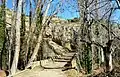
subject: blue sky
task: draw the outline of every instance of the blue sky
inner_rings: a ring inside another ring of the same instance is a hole
[[[60,10],[57,15],[58,16],[61,18],[66,19],[72,19],[77,17],[81,17],[79,16],[79,12],[75,12],[78,11],[77,0],[63,0],[62,1],[61,4],[62,4]],[[119,22],[120,24],[120,10],[116,10],[112,16],[112,20],[115,20],[115,22]],[[57,8],[57,5],[59,1],[61,1],[61,0],[55,0],[52,2],[52,4],[49,11],[48,15],[55,9]],[[6,2],[8,8],[11,9],[12,7],[12,0],[7,0],[7,4]],[[26,11],[27,16],[29,13],[29,6],[27,3],[26,8],[27,6]],[[115,1],[113,1],[113,2],[116,6]],[[30,0],[26,0],[28,1]]]
[[[78,10],[77,0],[63,0],[62,1],[60,5],[62,6],[61,7],[60,6],[59,11],[57,15],[58,16],[61,18],[68,19],[72,19],[77,17],[78,19],[79,15],[79,12],[75,12]],[[57,8],[58,10],[58,7],[56,6],[59,2],[60,1],[62,0],[59,0],[54,0],[52,3],[51,7],[49,11],[49,13],[53,10]]]
[[[113,20],[115,22],[120,23],[120,9],[118,9],[114,11],[112,15],[111,20]],[[117,4],[115,0],[112,1],[114,6],[117,7]]]
[[[76,13],[77,7],[77,0],[65,0],[69,2],[66,2],[63,0],[63,2],[62,2],[64,5],[63,4],[60,10],[57,15],[58,16],[61,18],[66,19],[72,19],[76,17],[79,17],[79,13],[77,11]],[[60,0],[55,0],[52,2],[51,9],[50,8],[49,13],[53,10],[54,10],[56,6],[59,1]],[[10,10],[12,7],[12,0],[7,0],[7,6]],[[25,9],[27,10],[26,13],[28,16],[29,12],[29,5],[26,5],[27,8]],[[72,1],[72,5],[71,3]],[[29,3],[29,2],[28,1],[28,3]],[[71,7],[70,8],[70,6],[71,6]],[[63,9],[64,9],[64,10],[63,11]]]

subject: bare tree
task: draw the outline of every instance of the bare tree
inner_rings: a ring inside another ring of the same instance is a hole
[[[50,0],[49,2],[48,0],[48,5],[47,6],[44,14],[43,15],[42,24],[41,22],[42,27],[40,32],[39,33],[39,34],[36,46],[35,47],[32,55],[30,60],[29,60],[28,64],[26,68],[28,68],[31,64],[31,63],[35,58],[38,52],[40,45],[42,41],[43,36],[42,35],[45,27],[45,23],[47,18],[48,11],[50,7],[52,0]]]
[[[81,23],[82,23],[80,29],[81,38],[79,39],[87,39],[85,40],[90,41],[99,42],[100,44],[108,46],[108,45],[105,44],[108,43],[111,39],[106,40],[102,39],[105,38],[101,36],[107,36],[108,34],[108,39],[110,35],[111,37],[110,20],[109,22],[110,18],[110,17],[113,12],[111,14],[111,8],[114,6],[112,6],[110,1],[104,0],[83,0],[85,1],[80,0],[78,1],[80,9]],[[82,56],[86,54],[88,57],[90,54],[84,52],[87,52],[87,50],[83,50],[87,47],[83,47],[88,45],[93,48],[92,49],[91,51],[91,48],[89,52],[91,53],[92,50],[92,56],[89,58],[94,57],[92,58],[92,60],[93,62],[91,63],[94,63],[94,59],[93,59],[96,56],[93,56],[97,53],[95,52],[99,53],[97,54],[99,61],[99,66],[101,62],[100,59],[101,61],[101,56],[103,61],[104,58],[106,62],[106,69],[107,68],[111,67],[112,68],[112,63],[113,62],[110,62],[112,58],[110,55],[111,55],[111,51],[110,53],[107,53],[104,49],[102,52],[103,47],[105,46],[102,46],[102,49],[98,50],[100,51],[96,51],[96,47],[97,49],[101,48],[94,44],[83,43],[79,44],[79,47],[81,47],[79,51],[80,51],[81,54],[83,52]],[[105,33],[105,35],[101,34],[100,30],[102,31],[103,26],[102,28],[101,23],[98,23],[98,21],[103,22],[101,21],[105,21],[105,26],[108,26],[108,30]],[[110,58],[109,56],[109,62],[107,62],[106,57],[105,58],[106,54],[109,54]],[[91,20],[92,19],[94,20],[93,24],[95,25],[89,25],[89,23]],[[107,71],[112,71],[109,69],[107,69]],[[107,66],[108,65],[107,63],[111,64],[111,65]],[[92,67],[94,67],[94,64],[92,64]],[[100,57],[100,53],[102,53],[102,56],[101,55]],[[106,9],[106,11],[102,11],[105,9]],[[81,45],[85,44],[84,45],[84,46]],[[99,37],[100,35],[100,39]],[[111,48],[110,46],[109,48]],[[98,40],[99,39],[101,40]]]
[[[15,74],[17,69],[18,62],[20,49],[20,31],[21,19],[20,20],[21,16],[22,9],[21,11],[22,7],[22,4],[23,0],[19,0],[18,2],[17,13],[16,20],[17,18],[16,23],[15,29],[16,31],[15,46],[15,51],[13,60],[11,68],[11,74]]]

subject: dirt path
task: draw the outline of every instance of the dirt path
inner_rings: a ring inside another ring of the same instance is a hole
[[[43,69],[38,66],[34,67],[36,68],[30,69],[25,70],[18,74],[13,77],[67,77],[64,72],[60,69]],[[47,67],[54,66],[55,67],[62,66],[66,63],[50,63],[46,65]]]
[[[27,69],[25,70],[20,72],[20,73],[15,75],[14,77],[67,77],[66,74],[61,70],[63,69],[43,69],[38,66],[37,66],[32,69]],[[53,67],[51,68],[58,67],[63,67],[66,62],[52,62],[48,61],[48,62],[42,64],[46,67]],[[37,64],[36,62],[35,64]]]
[[[66,72],[63,72],[61,68],[57,69],[46,69],[40,68],[39,63],[40,62],[35,62],[35,64],[34,62],[32,66],[35,68],[31,69],[27,69],[23,71],[22,71],[14,76],[12,77],[66,77],[68,76],[64,73]],[[43,60],[42,63],[43,66],[51,68],[62,67],[66,64],[68,60],[64,61],[66,60],[62,61],[60,60],[64,60],[62,58],[61,59],[60,58],[58,62],[54,62],[51,60]],[[66,54],[66,56],[70,55],[70,56],[74,54],[69,53],[71,54]],[[66,57],[69,58],[71,57]]]
[[[33,70],[29,70],[24,72],[24,73],[19,74],[13,77],[66,77],[66,75],[59,69],[46,69],[42,70],[38,69],[35,70],[34,68]]]

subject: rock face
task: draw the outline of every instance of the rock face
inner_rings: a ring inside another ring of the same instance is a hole
[[[43,51],[46,52],[51,52],[52,53],[51,49],[54,51],[52,52],[56,52],[60,54],[60,55],[64,55],[66,51],[67,52],[69,51],[67,50],[71,51],[76,48],[72,46],[75,46],[73,45],[75,42],[75,41],[78,37],[78,33],[80,26],[80,25],[74,23],[68,24],[63,23],[65,24],[56,24],[50,23],[45,29],[44,34],[43,34],[45,39],[50,39],[48,40],[43,40],[48,42],[45,44],[45,41],[44,44],[43,50],[44,49]],[[47,44],[48,48],[45,47]],[[46,55],[48,55],[47,53]]]
[[[65,24],[50,24],[50,25],[46,27],[44,34],[45,36],[43,37],[47,38],[51,38],[52,40],[60,45],[64,46],[65,44],[66,43],[74,41],[73,39],[76,37],[77,39],[77,34],[80,27],[80,25],[78,24],[73,23],[71,24],[67,24],[63,23]]]
[[[46,26],[43,36],[44,35],[44,38],[51,39],[51,41],[55,42],[57,44],[63,47],[65,47],[61,49],[60,47],[60,50],[56,50],[61,52],[66,50],[62,50],[62,49],[67,48],[68,50],[73,51],[74,49],[76,49],[76,45],[78,45],[80,41],[80,38],[82,35],[80,35],[81,33],[80,32],[81,23],[80,22],[73,22],[73,23],[57,23],[57,24],[56,23],[50,23],[49,25]],[[88,37],[86,31],[85,31],[85,34],[84,37],[86,38],[84,40],[90,41],[92,39],[93,36],[95,38],[95,42],[97,42],[100,43],[101,45],[105,46],[105,45],[108,40],[107,38],[108,37],[108,31],[105,29],[106,28],[100,25],[99,24],[97,25],[99,27],[96,29],[94,27],[95,27],[95,24],[92,24],[90,28],[89,35],[90,36],[90,39],[87,38]],[[120,34],[120,32],[119,32],[120,30],[113,27],[112,29],[112,31],[114,31],[115,34],[116,34],[117,36]],[[112,36],[112,40],[114,38],[114,36]],[[96,32],[98,32],[97,35]],[[60,51],[60,50],[62,50],[62,51]],[[54,46],[54,47],[56,47]],[[114,46],[115,46],[115,45]],[[51,48],[50,49],[51,49]],[[59,48],[58,48],[59,49]]]

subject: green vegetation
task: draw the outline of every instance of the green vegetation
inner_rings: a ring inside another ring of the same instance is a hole
[[[3,6],[1,6],[0,9],[0,50],[2,50],[4,39],[5,38],[4,33],[5,28],[4,25],[3,15],[3,11],[2,10]]]
[[[73,19],[68,19],[68,22],[79,22],[80,18],[75,18]]]

